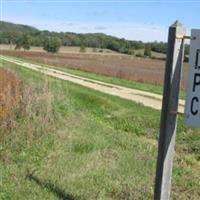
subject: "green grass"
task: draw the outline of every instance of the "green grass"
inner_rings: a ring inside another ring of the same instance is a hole
[[[66,72],[71,74],[76,75],[83,77],[88,78],[95,80],[102,81],[108,83],[115,84],[117,85],[126,87],[140,90],[162,95],[163,93],[163,86],[151,84],[143,83],[135,81],[128,80],[120,78],[113,77],[109,76],[101,75],[89,72],[85,72],[80,70],[76,70],[60,66],[53,66],[40,63],[35,61],[32,61],[29,59],[16,58],[22,61],[25,61],[37,64],[55,69]],[[185,91],[181,91],[180,93],[180,97],[181,99],[185,99],[186,94]],[[14,58],[16,57],[11,57]]]
[[[109,199],[152,199],[156,160],[160,112],[136,103],[108,95],[64,81],[45,76],[7,62],[2,62],[2,66],[14,71],[23,81],[25,86],[24,93],[29,95],[25,98],[32,97],[23,107],[24,112],[16,111],[18,116],[13,118],[13,124],[9,131],[1,125],[0,135],[6,131],[7,135],[1,140],[0,153],[0,199],[76,199],[100,199],[104,200]],[[178,124],[177,142],[173,178],[172,199],[200,199],[199,189],[200,185],[199,163],[200,159],[200,130],[185,127],[180,117]]]

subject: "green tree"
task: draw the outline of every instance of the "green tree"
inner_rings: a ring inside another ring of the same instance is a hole
[[[151,44],[147,43],[146,45],[145,43],[144,52],[144,56],[151,57]]]
[[[16,44],[15,49],[19,49],[23,48],[25,50],[29,50],[30,49],[31,39],[30,35],[25,33],[21,35],[16,42]]]
[[[86,51],[86,49],[84,45],[82,44],[80,48],[80,52],[83,53],[87,52]]]
[[[47,51],[48,52],[54,53],[58,52],[58,51],[61,46],[61,40],[57,37],[52,37],[50,36],[46,38],[43,44],[43,49]]]
[[[128,54],[132,54],[132,50],[129,49],[133,49],[137,50],[141,49],[145,49],[145,46],[151,46],[151,51],[159,52],[166,54],[167,50],[167,43],[155,41],[150,43],[147,45],[141,41],[137,41],[131,40],[121,39],[100,33],[96,33],[78,34],[70,32],[60,32],[40,31],[32,27],[24,25],[12,24],[13,23],[2,22],[0,25],[0,44],[17,44],[15,48],[23,48],[23,45],[26,49],[32,46],[42,46],[48,37],[56,37],[60,39],[62,45],[67,46],[75,46],[80,47],[82,43],[86,47],[90,47],[99,49],[100,48],[105,49],[105,48],[119,52]],[[22,42],[22,36],[24,33],[28,34],[31,38],[31,44],[25,45],[28,42]],[[145,51],[146,56],[150,56],[150,50]],[[186,44],[186,53],[189,49]],[[52,51],[49,44],[48,50],[49,48],[51,53]]]

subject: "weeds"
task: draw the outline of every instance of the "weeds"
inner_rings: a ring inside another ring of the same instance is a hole
[[[93,200],[112,199],[118,200],[141,199],[153,199],[153,188],[155,173],[157,149],[157,137],[159,129],[159,112],[136,103],[111,96],[79,86],[75,84],[49,77],[44,78],[41,74],[4,62],[5,66],[17,72],[18,76],[23,79],[22,100],[18,105],[20,110],[14,118],[15,125],[0,144],[0,199],[47,199],[52,200],[65,197]],[[178,124],[176,152],[174,163],[172,199],[199,199],[200,195],[199,188],[199,149],[191,143],[199,140],[199,131],[185,127],[181,119]]]
[[[13,152],[18,153],[26,147],[30,147],[36,139],[37,140],[44,135],[55,130],[56,127],[54,123],[56,118],[53,105],[54,98],[49,89],[48,82],[44,82],[43,85],[28,85],[20,81],[20,85],[15,83],[19,83],[17,76],[13,76],[11,72],[5,72],[10,77],[6,79],[6,83],[8,86],[6,92],[3,92],[6,90],[1,90],[1,95],[7,99],[10,99],[4,104],[2,104],[2,109],[4,112],[4,119],[1,120],[0,127],[0,141],[1,145],[0,158],[4,160],[7,155],[5,152]],[[12,89],[9,85],[13,85]],[[16,77],[14,80],[12,76]],[[5,119],[5,112],[7,117]]]
[[[4,120],[12,115],[12,113],[16,107],[21,98],[20,94],[21,86],[21,82],[14,73],[12,73],[9,71],[4,69],[0,69],[0,121]]]

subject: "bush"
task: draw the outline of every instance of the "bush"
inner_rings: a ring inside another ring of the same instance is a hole
[[[58,52],[58,51],[61,46],[61,40],[57,37],[48,37],[44,42],[43,49],[47,51],[48,52],[54,53]]]
[[[23,34],[21,37],[20,36],[16,42],[15,50],[23,48],[25,50],[29,50],[30,49],[31,39],[30,35],[26,34]]]

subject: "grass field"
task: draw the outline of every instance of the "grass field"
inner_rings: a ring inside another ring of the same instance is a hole
[[[11,70],[23,81],[22,100],[16,113],[11,119],[11,123],[1,122],[0,136],[5,135],[1,137],[0,152],[0,199],[67,199],[71,200],[86,199],[117,199],[146,199],[152,199],[155,170],[160,113],[154,110],[135,103],[95,91],[64,81],[44,76],[6,62],[1,62],[1,66]],[[200,199],[200,133],[199,129],[186,128],[179,117],[175,161],[173,175],[172,199]]]

